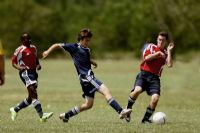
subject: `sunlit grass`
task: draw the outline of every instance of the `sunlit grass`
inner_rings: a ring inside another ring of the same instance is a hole
[[[200,131],[200,113],[199,115],[200,107],[200,88],[199,90],[200,82],[200,63],[196,60],[190,61],[189,63],[175,62],[174,67],[170,69],[164,68],[163,74],[161,79],[162,91],[160,100],[156,111],[161,111],[167,113],[167,123],[164,125],[146,125],[140,124],[141,119],[149,102],[149,98],[144,92],[138,99],[133,108],[132,121],[128,124],[118,118],[117,114],[106,102],[103,96],[97,93],[95,97],[95,101],[94,106],[91,110],[81,113],[70,120],[69,123],[62,123],[58,117],[59,114],[66,111],[71,108],[82,103],[84,99],[81,97],[82,93],[77,74],[72,62],[70,61],[58,59],[59,60],[41,60],[42,69],[39,73],[39,86],[38,88],[39,98],[42,104],[44,112],[54,111],[54,116],[46,123],[40,123],[36,112],[33,107],[29,107],[26,109],[20,111],[16,121],[12,122],[10,118],[9,109],[11,107],[23,100],[27,95],[26,89],[20,80],[17,71],[11,67],[10,61],[6,61],[6,84],[0,89],[0,99],[1,103],[0,112],[0,133],[91,133],[95,132],[100,133],[139,133],[150,132],[159,133],[164,132],[179,133],[183,132],[188,133]],[[129,93],[135,80],[135,77],[139,70],[139,61],[135,60],[122,60],[118,61],[108,60],[101,61],[98,61],[98,68],[94,70],[96,77],[102,81],[107,85],[115,99],[124,107],[126,106]]]

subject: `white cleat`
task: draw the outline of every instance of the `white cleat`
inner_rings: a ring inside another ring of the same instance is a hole
[[[46,122],[48,118],[49,119],[51,116],[52,118],[53,112],[49,112],[51,113],[43,113],[42,119],[41,117],[40,120],[42,122]]]
[[[17,116],[17,113],[14,109],[14,107],[11,107],[10,109],[12,122],[13,120],[14,122]]]
[[[120,120],[121,119],[125,118],[129,115],[131,115],[129,114],[133,111],[130,109],[123,109],[119,115]]]

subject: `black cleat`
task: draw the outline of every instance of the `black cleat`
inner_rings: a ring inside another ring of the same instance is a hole
[[[126,118],[125,116],[125,120],[128,124],[131,120],[131,114],[127,114]]]
[[[153,122],[151,120],[147,119],[143,119],[141,123],[146,124],[151,124]]]
[[[66,123],[69,121],[69,120],[70,119],[65,117],[65,113],[63,113],[59,115],[60,120],[61,120]]]

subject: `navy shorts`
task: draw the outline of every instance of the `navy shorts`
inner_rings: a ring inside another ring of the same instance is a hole
[[[80,83],[82,87],[83,95],[82,95],[85,99],[85,95],[86,96],[93,98],[94,98],[95,94],[95,92],[99,89],[102,84],[102,82],[95,78],[94,75],[81,75],[80,78]]]
[[[19,74],[21,79],[27,88],[30,84],[31,85],[36,84],[37,85],[38,74],[37,74],[36,70],[22,70],[24,71],[20,71]]]
[[[156,94],[160,95],[160,80],[159,76],[149,73],[149,72],[142,71],[137,75],[136,80],[134,86],[132,90],[133,92],[135,88],[135,86],[140,86],[142,89],[142,91],[146,91],[148,95],[151,95]]]

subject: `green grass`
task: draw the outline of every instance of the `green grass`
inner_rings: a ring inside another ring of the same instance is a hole
[[[200,87],[200,61],[196,59],[186,63],[179,62],[175,62],[174,67],[170,69],[164,68],[163,74],[161,80],[161,97],[158,105],[156,111],[161,111],[166,113],[167,117],[167,123],[164,125],[144,125],[139,123],[144,113],[150,99],[145,93],[141,94],[134,106],[132,116],[132,121],[128,124],[118,118],[117,113],[109,106],[107,104],[103,96],[98,93],[96,93],[94,107],[90,110],[81,113],[77,116],[73,117],[68,123],[62,123],[58,117],[60,113],[64,112],[73,107],[82,103],[84,99],[81,96],[82,93],[76,71],[71,61],[57,59],[59,60],[41,60],[42,69],[39,73],[39,86],[38,88],[39,98],[42,104],[44,112],[54,111],[54,116],[46,123],[40,123],[37,114],[33,107],[29,107],[26,109],[20,111],[16,121],[12,122],[10,118],[9,108],[24,99],[27,95],[26,89],[20,80],[17,71],[11,67],[10,59],[6,61],[6,84],[0,88],[0,133],[95,133],[142,133],[146,132],[159,133],[165,132],[172,133],[185,133],[200,132]],[[124,107],[126,107],[128,95],[135,80],[135,77],[139,70],[139,61],[135,60],[124,60],[118,61],[108,60],[100,61],[98,63],[98,68],[94,70],[96,77],[105,83],[110,90],[114,98]]]

